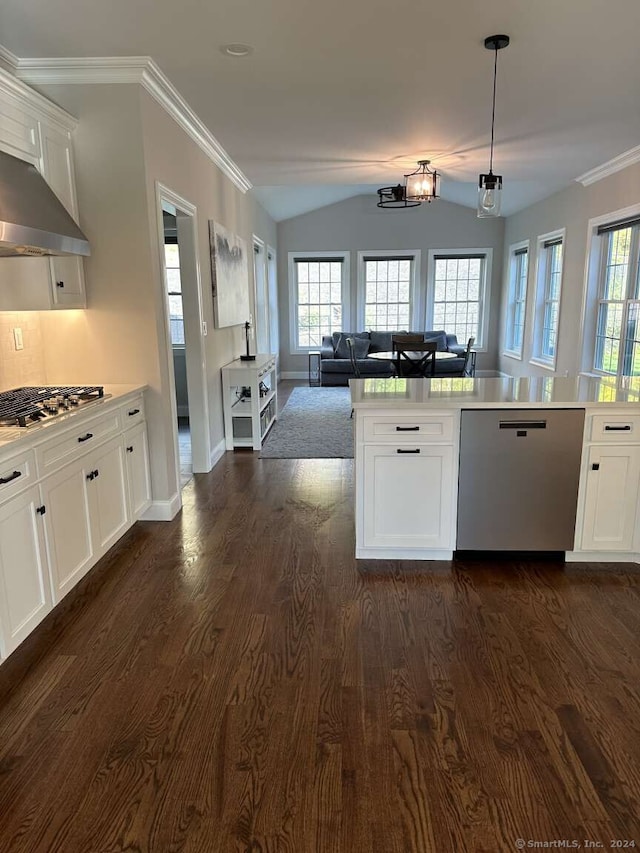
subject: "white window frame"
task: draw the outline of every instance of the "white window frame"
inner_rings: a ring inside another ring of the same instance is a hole
[[[493,248],[477,247],[476,248],[454,249],[445,248],[437,249],[430,249],[428,253],[427,272],[426,307],[425,313],[426,321],[425,330],[434,330],[434,313],[435,279],[436,258],[441,256],[465,258],[471,256],[484,255],[484,271],[479,302],[479,310],[480,314],[474,350],[478,352],[487,352],[488,333],[490,313],[490,305],[492,274]],[[461,345],[466,345],[467,341],[457,341]],[[444,330],[449,333],[449,329]]]
[[[342,319],[343,331],[350,331],[350,301],[349,297],[351,284],[350,265],[350,252],[338,251],[319,251],[315,252],[288,252],[288,259],[290,344],[289,351],[291,355],[304,355],[319,348],[319,346],[301,347],[297,345],[297,295],[295,269],[296,261],[319,259],[338,259],[342,261],[343,265],[342,290],[341,294],[342,304]]]
[[[530,268],[529,262],[530,258],[530,242],[528,239],[510,245],[508,267],[507,271],[506,304],[504,326],[504,346],[502,355],[522,362],[527,330],[527,308],[528,284]],[[522,256],[526,251],[527,261],[527,274],[525,282],[523,297],[523,335],[520,349],[508,348],[508,343],[512,333],[514,318],[515,295],[517,282],[518,258]]]
[[[582,357],[581,362],[582,371],[589,374],[600,376],[613,376],[595,368],[596,333],[601,276],[604,260],[602,248],[603,243],[598,232],[599,227],[640,216],[640,203],[631,206],[613,211],[589,220],[587,226],[587,239],[586,244],[588,248],[585,266],[582,313],[581,317],[582,321],[580,333]]]
[[[421,250],[400,250],[396,251],[374,250],[372,251],[357,251],[357,315],[358,329],[365,331],[366,313],[366,278],[365,259],[380,260],[402,258],[408,258],[412,260],[412,277],[410,287],[410,310],[409,331],[413,329],[414,324],[418,323],[422,313],[418,304],[419,294],[418,283],[421,279]]]
[[[565,268],[566,238],[566,228],[561,228],[538,236],[536,242],[536,258],[534,304],[534,321],[532,354],[530,360],[530,364],[555,372],[560,342],[560,337],[562,306],[562,297]],[[547,357],[542,354],[542,341],[546,292],[548,280],[547,270],[548,264],[548,251],[550,247],[545,248],[545,242],[562,240],[562,266],[558,291],[558,313],[557,332],[555,344],[555,353],[553,358]]]

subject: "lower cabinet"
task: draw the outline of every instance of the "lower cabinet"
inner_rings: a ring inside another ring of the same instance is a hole
[[[37,510],[41,507],[39,487],[34,486],[0,506],[0,657],[5,658],[22,642],[51,609],[51,597],[44,544],[43,517]]]
[[[583,551],[633,551],[634,544],[636,508],[640,484],[640,446],[606,445],[591,445],[588,450],[588,459],[586,471],[585,496],[581,540],[579,546]]]
[[[143,422],[124,432],[125,459],[127,470],[127,478],[129,489],[129,505],[133,519],[137,520],[151,504],[151,489],[146,427]]]
[[[453,492],[453,447],[449,445],[422,445],[370,444],[364,446],[362,506],[363,518],[363,547],[371,547],[405,549],[453,549],[452,516]]]

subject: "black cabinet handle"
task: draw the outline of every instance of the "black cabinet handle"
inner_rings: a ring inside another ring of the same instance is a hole
[[[22,476],[22,472],[18,471],[13,471],[13,473],[7,477],[0,478],[0,485],[3,485],[12,481]]]
[[[141,410],[137,408],[128,412],[129,417],[130,416],[133,416],[139,413],[140,411]]]
[[[46,509],[45,505],[43,505],[41,506],[36,508],[36,512],[41,515],[43,515],[46,513]]]
[[[401,432],[412,432],[419,431],[420,427],[416,425],[417,426],[396,426],[396,431]]]
[[[627,424],[628,425],[605,425],[605,431],[631,431],[631,426]]]
[[[64,288],[65,284],[64,285],[64,281],[56,281],[56,287],[59,288]]]
[[[128,453],[132,453],[134,449],[133,446],[127,446],[126,448],[126,452]]]
[[[399,454],[420,454],[420,451],[421,452],[419,448],[411,449],[404,449],[398,448],[396,452]]]
[[[96,469],[92,472],[94,476],[94,478],[97,478],[99,475],[99,471],[100,470]]]
[[[89,473],[86,476],[87,481],[92,481],[94,478],[94,473],[93,471]]]
[[[592,470],[597,471],[599,470],[600,466],[600,464],[598,463],[593,463],[591,467],[592,467]]]
[[[542,420],[538,421],[499,421],[499,429],[546,429],[547,421]]]
[[[85,435],[78,438],[78,442],[82,443],[92,438],[94,434],[90,433],[86,433]]]

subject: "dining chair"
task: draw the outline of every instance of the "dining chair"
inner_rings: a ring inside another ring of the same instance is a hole
[[[392,344],[397,375],[404,378],[412,377],[427,378],[435,376],[435,368],[437,343],[433,341],[425,341],[422,336],[411,336],[414,340],[410,340],[408,335],[392,336]]]
[[[471,377],[475,376],[475,371],[476,353],[473,349],[475,342],[475,337],[471,336],[469,339],[465,351],[463,367],[461,373],[461,377]]]

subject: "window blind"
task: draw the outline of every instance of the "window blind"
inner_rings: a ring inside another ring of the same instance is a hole
[[[549,248],[558,245],[562,245],[563,241],[564,240],[560,237],[548,240],[543,243],[543,248]]]
[[[603,225],[598,227],[597,232],[598,235],[638,225],[640,225],[640,216],[636,216]]]

